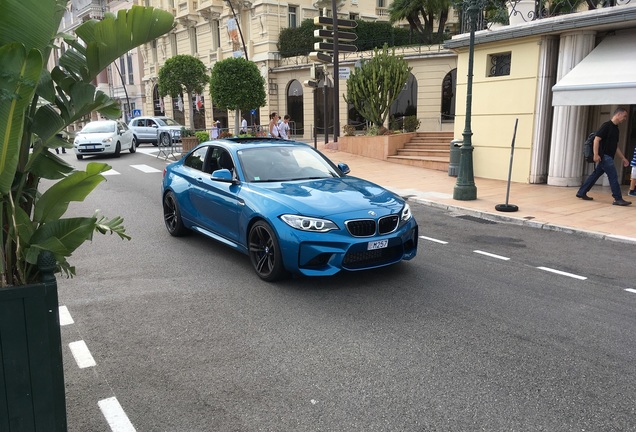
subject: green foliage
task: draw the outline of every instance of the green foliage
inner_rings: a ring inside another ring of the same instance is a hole
[[[129,239],[120,216],[109,220],[96,214],[89,217],[63,218],[70,203],[84,200],[104,178],[102,173],[111,168],[105,163],[88,163],[85,171],[76,170],[49,150],[64,143],[55,135],[71,124],[95,111],[108,118],[120,117],[119,105],[90,83],[107,66],[122,55],[141,44],[150,42],[173,28],[174,18],[169,13],[157,9],[134,6],[129,10],[120,10],[117,15],[107,14],[102,21],[86,21],[75,29],[76,36],[62,35],[69,47],[64,53],[58,52],[58,65],[49,72],[46,67],[53,50],[58,50],[55,39],[68,2],[64,0],[22,0],[3,2],[0,19],[0,154],[0,286],[29,284],[38,281],[37,259],[42,251],[50,251],[55,257],[59,271],[72,277],[76,270],[66,261],[80,245],[92,238],[93,233],[114,233],[123,239]],[[52,180],[44,193],[39,190],[40,179]]]
[[[164,96],[169,95],[173,98],[177,98],[185,91],[188,96],[187,100],[191,101],[193,96],[197,94],[202,94],[205,86],[208,82],[209,78],[206,72],[206,68],[202,61],[195,57],[190,55],[177,55],[166,60],[165,64],[160,69],[158,75],[158,88],[160,96]],[[189,127],[194,130],[194,112],[190,108],[189,115]]]
[[[299,27],[293,28],[289,27],[281,30],[277,44],[277,48],[282,58],[298,56],[307,56],[313,49],[314,43],[320,41],[320,39],[314,37],[313,33],[316,28],[319,28],[313,25],[313,19],[307,19],[302,21]]]
[[[419,129],[421,123],[417,116],[406,116],[404,119],[404,128],[406,132],[414,132],[418,129]]]
[[[266,101],[265,80],[260,73],[256,64],[243,58],[229,58],[215,63],[210,76],[210,92],[214,105],[221,109],[248,111],[255,108],[265,106]]]
[[[357,46],[359,52],[373,49],[382,46],[386,43],[389,47],[409,45],[419,42],[419,37],[414,37],[413,33],[407,29],[396,27],[387,22],[376,22],[357,20],[357,27],[348,31],[353,32],[357,35],[357,39],[353,44]],[[281,57],[307,56],[314,49],[314,43],[322,40],[313,36],[313,31],[319,27],[313,25],[313,20],[309,19],[303,21],[300,27],[294,28],[286,28],[281,31],[277,45]]]
[[[387,118],[391,104],[396,100],[406,81],[412,68],[408,64],[401,56],[395,56],[395,48],[390,52],[386,43],[382,50],[375,49],[372,58],[362,64],[361,68],[356,68],[352,73],[347,82],[347,94],[344,98],[346,102],[352,104],[364,119],[378,126],[382,126]]]
[[[207,141],[209,141],[209,132],[205,131],[198,131],[193,134],[197,137],[199,143]]]
[[[356,129],[354,125],[348,125],[348,124],[343,126],[343,132],[345,136],[353,136],[355,135],[355,131]]]
[[[181,127],[180,134],[181,137],[190,137],[195,136],[195,132],[191,129],[185,127]]]
[[[452,4],[452,0],[394,0],[388,7],[390,22],[393,23],[405,20],[409,23],[409,28],[418,34],[421,43],[431,44],[432,43],[441,43],[444,39],[444,29],[448,16],[449,9]],[[438,23],[437,34],[433,35],[434,25]]]

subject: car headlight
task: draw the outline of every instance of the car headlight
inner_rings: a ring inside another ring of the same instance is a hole
[[[105,143],[112,142],[113,140],[113,138],[111,137],[110,137],[103,139],[102,142]]]
[[[338,229],[338,226],[333,222],[329,220],[304,216],[298,215],[285,214],[280,217],[287,224],[293,228],[304,231],[317,232],[327,232],[331,230]]]
[[[405,203],[405,205],[402,210],[401,213],[401,221],[408,221],[412,216],[412,215],[409,204],[407,203]]]

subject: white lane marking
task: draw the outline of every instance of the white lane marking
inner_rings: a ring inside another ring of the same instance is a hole
[[[448,244],[448,242],[440,240],[437,239],[424,236],[419,236],[419,238],[433,242],[439,243],[442,244]]]
[[[494,254],[479,250],[475,250],[472,252],[479,254],[494,258],[502,260],[510,260],[510,258]]]
[[[59,314],[60,326],[71,325],[69,324],[74,324],[74,320],[73,320],[67,307],[65,306],[60,306],[59,309]]]
[[[115,397],[108,398],[98,401],[98,405],[113,432],[136,432],[136,430],[125,413],[119,402]]]
[[[138,165],[129,165],[133,168],[141,171],[145,173],[149,173],[162,172],[162,171],[150,166],[142,164]]]
[[[79,368],[84,368],[89,367],[96,366],[96,363],[93,358],[86,344],[83,340],[70,343],[69,346]]]
[[[629,289],[625,289],[625,291],[632,293],[636,293],[636,289],[627,288]]]
[[[104,172],[101,174],[105,176],[114,175],[119,175],[121,174],[113,169],[110,169],[110,170]]]
[[[537,267],[538,269],[557,274],[581,280],[585,280],[588,278],[586,277],[566,272],[553,269],[545,267]]]

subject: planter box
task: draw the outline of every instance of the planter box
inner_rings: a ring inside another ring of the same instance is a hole
[[[415,132],[411,133],[403,133],[379,136],[368,136],[364,135],[358,136],[346,136],[338,137],[338,150],[362,156],[383,160],[387,160],[388,156],[392,156],[398,154],[397,150],[402,148],[417,134]]]
[[[181,138],[182,144],[182,154],[186,154],[187,153],[199,144],[198,138],[196,137],[183,137]]]
[[[57,290],[57,285],[54,278],[52,282],[0,289],[0,431],[5,432],[21,431],[63,432],[67,430],[65,395]]]

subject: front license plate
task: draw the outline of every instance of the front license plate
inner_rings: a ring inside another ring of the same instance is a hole
[[[373,250],[377,249],[386,248],[388,245],[388,240],[379,240],[381,241],[376,241],[368,242],[367,250]]]

